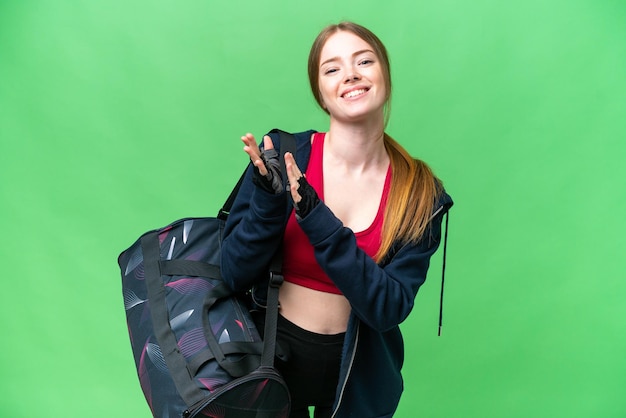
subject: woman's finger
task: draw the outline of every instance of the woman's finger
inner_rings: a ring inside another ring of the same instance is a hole
[[[255,167],[257,167],[261,175],[265,176],[268,172],[266,167],[261,158],[261,153],[259,148],[254,137],[251,133],[247,133],[247,134],[241,137],[241,139],[244,144],[243,150],[247,153],[251,161]]]
[[[285,161],[289,183],[290,187],[289,187],[292,198],[295,203],[300,202],[301,198],[300,194],[298,192],[298,186],[299,188],[298,180],[302,175],[302,174],[293,157],[292,153],[285,153]]]

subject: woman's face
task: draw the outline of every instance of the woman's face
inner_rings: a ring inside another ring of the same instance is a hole
[[[384,79],[380,63],[372,47],[362,39],[351,32],[345,31],[339,31],[328,38],[320,53],[319,82],[319,88],[324,107],[329,113],[331,117],[340,121],[355,122],[378,113],[382,116],[385,102],[387,97]]]

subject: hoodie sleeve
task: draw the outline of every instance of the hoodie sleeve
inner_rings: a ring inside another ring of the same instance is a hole
[[[282,241],[284,229],[291,206],[290,200],[286,192],[279,194],[269,193],[254,185],[252,178],[254,169],[251,163],[246,172],[241,186],[228,216],[223,235],[221,258],[221,273],[226,284],[234,290],[241,291],[249,289],[254,283],[268,278],[268,269],[274,255],[279,248]],[[298,164],[302,167],[306,167],[310,151],[310,137],[314,131],[311,130],[295,134],[296,139]],[[269,133],[276,149],[280,151],[280,136],[273,131]]]
[[[286,193],[275,195],[255,186],[252,181],[253,169],[251,165],[247,171],[236,199],[232,207],[225,226],[221,255],[221,270],[224,281],[234,290],[238,291],[250,288],[253,283],[266,278],[269,265],[274,254],[280,245],[285,218],[287,199]]]
[[[444,214],[452,205],[451,199],[446,194],[436,214],[430,222],[429,233],[418,243],[405,245],[397,250],[389,262],[383,266],[379,265],[361,249],[357,245],[354,233],[337,218],[326,205],[321,202],[300,224],[314,248],[317,261],[349,301],[354,312],[362,321],[372,328],[382,332],[390,329],[404,321],[413,308],[415,297],[419,288],[425,281],[431,257],[438,248],[441,235],[441,222]]]

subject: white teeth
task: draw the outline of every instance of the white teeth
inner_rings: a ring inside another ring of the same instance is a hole
[[[364,89],[357,89],[359,90],[354,90],[349,92],[344,95],[345,98],[351,98],[365,93],[367,91]]]

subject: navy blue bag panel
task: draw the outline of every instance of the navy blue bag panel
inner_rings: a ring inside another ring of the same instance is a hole
[[[260,367],[263,344],[247,308],[247,302],[242,295],[233,295],[221,280],[219,265],[221,236],[225,221],[215,218],[187,218],[175,222],[164,228],[146,233],[119,257],[118,262],[121,268],[123,293],[130,339],[140,384],[154,417],[287,417],[289,413],[289,395],[283,380],[272,367]]]

